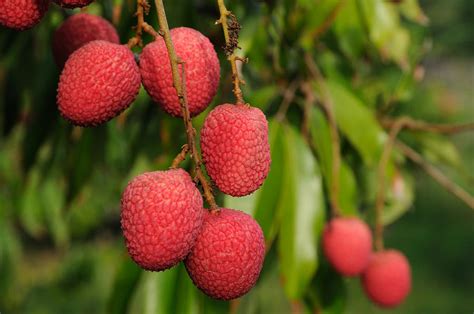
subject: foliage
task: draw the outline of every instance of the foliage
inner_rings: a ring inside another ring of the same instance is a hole
[[[265,1],[237,1],[227,5],[237,16],[242,26],[239,55],[249,57],[250,62],[242,66],[244,80],[243,93],[246,101],[264,110],[270,122],[272,169],[262,188],[250,196],[239,198],[217,195],[219,204],[251,213],[263,227],[268,251],[262,275],[256,287],[239,301],[230,303],[214,301],[206,297],[193,286],[181,266],[162,273],[143,272],[126,256],[119,228],[119,203],[121,191],[131,177],[145,171],[167,168],[186,140],[181,120],[169,117],[152,103],[143,89],[132,107],[121,116],[106,125],[90,129],[73,128],[59,116],[55,104],[58,70],[53,62],[50,46],[52,33],[70,12],[52,7],[40,25],[23,33],[0,29],[0,309],[8,313],[85,313],[220,313],[230,311],[241,313],[305,312],[342,313],[347,302],[346,282],[330,269],[320,252],[319,237],[325,221],[331,215],[330,204],[334,142],[330,134],[330,125],[320,104],[327,100],[332,103],[341,140],[340,190],[337,196],[343,215],[358,215],[372,224],[377,188],[377,167],[388,136],[381,118],[409,115],[434,122],[452,122],[457,117],[437,108],[434,92],[420,83],[421,60],[426,53],[427,19],[416,0],[394,1],[362,0],[269,0]],[[416,193],[412,165],[396,147],[385,170],[386,198],[383,209],[384,224],[394,223],[410,209]],[[191,26],[209,36],[217,48],[223,46],[221,30],[213,24],[219,15],[215,1],[165,1],[170,26]],[[447,136],[408,131],[402,131],[401,138],[431,162],[462,171],[460,154]],[[104,0],[90,6],[89,12],[102,15],[114,22],[124,43],[133,35],[135,1]],[[221,87],[214,104],[232,101],[230,69],[221,49]],[[195,127],[199,130],[208,111],[193,120]],[[321,78],[314,74],[308,59],[322,72]],[[66,265],[59,274],[43,266],[55,269],[58,263]],[[151,10],[149,22],[156,26],[156,17]],[[305,83],[311,88],[307,94],[300,85]],[[37,259],[46,260],[39,271]],[[96,303],[80,303],[82,298]],[[308,94],[314,96],[315,101],[308,101]]]

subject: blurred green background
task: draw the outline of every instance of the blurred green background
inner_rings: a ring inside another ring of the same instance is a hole
[[[273,162],[270,176],[260,191],[249,197],[238,199],[217,195],[220,204],[252,213],[264,230],[269,250],[258,285],[240,300],[228,303],[209,300],[193,286],[181,265],[163,273],[142,272],[127,256],[120,231],[119,204],[121,191],[130,178],[145,171],[167,168],[185,140],[181,120],[165,116],[142,90],[134,105],[123,116],[103,126],[91,129],[74,128],[60,118],[55,105],[56,87],[59,74],[50,50],[51,36],[62,20],[74,11],[65,12],[53,5],[41,23],[32,30],[17,32],[0,27],[0,313],[403,313],[473,313],[474,305],[474,212],[446,191],[396,151],[387,170],[388,186],[385,208],[386,246],[402,250],[411,262],[413,277],[412,292],[401,306],[392,310],[382,310],[371,304],[363,294],[358,279],[343,279],[332,271],[319,250],[319,237],[322,225],[329,215],[330,143],[326,120],[319,107],[308,103],[303,89],[296,88],[284,118],[280,115],[285,91],[302,82],[309,83],[318,101],[323,97],[322,88],[326,88],[335,107],[336,118],[342,138],[341,202],[345,215],[358,215],[371,223],[377,183],[375,173],[386,133],[377,118],[407,115],[426,121],[444,123],[474,121],[474,19],[474,7],[471,0],[436,1],[334,0],[288,0],[241,1],[227,3],[242,24],[239,53],[249,57],[251,63],[243,65],[245,99],[265,111],[269,120]],[[469,133],[447,136],[404,130],[399,137],[469,192],[474,194],[474,137]],[[232,100],[229,67],[223,56],[221,29],[213,24],[218,15],[215,1],[193,0],[165,1],[170,26],[192,26],[210,37],[221,59],[221,86],[213,105]],[[87,12],[101,15],[115,23],[124,43],[132,34],[134,0],[103,0],[91,5]],[[311,76],[305,57],[314,60],[324,76],[322,83]],[[193,119],[197,129],[201,126],[208,111]],[[156,27],[154,10],[146,20]]]

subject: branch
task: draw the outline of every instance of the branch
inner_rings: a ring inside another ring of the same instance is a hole
[[[158,37],[158,33],[153,29],[153,27],[144,21],[144,15],[147,15],[149,12],[150,6],[147,0],[137,0],[137,9],[135,15],[138,19],[137,24],[135,28],[135,36],[129,39],[127,45],[130,49],[138,45],[138,46],[142,47],[143,45],[142,36],[143,32],[148,33],[154,37]]]
[[[318,38],[328,30],[335,20],[342,8],[346,1],[347,0],[340,0],[335,6],[322,23],[312,32],[311,37],[315,38],[316,39]]]
[[[181,163],[182,162],[184,161],[189,151],[189,146],[188,144],[184,144],[181,151],[174,159],[172,163],[170,168],[173,169],[174,169],[178,168]]]
[[[474,197],[471,195],[461,187],[452,181],[439,170],[424,160],[422,156],[404,143],[397,141],[395,144],[398,149],[407,157],[415,163],[417,164],[429,175],[445,189],[461,200],[469,207],[474,210]]]
[[[238,48],[238,40],[239,34],[241,27],[237,20],[236,16],[229,11],[227,9],[225,5],[224,0],[217,0],[220,14],[220,18],[216,22],[216,24],[221,24],[223,30],[225,41],[225,45],[224,50],[228,60],[231,65],[233,84],[234,86],[233,91],[236,98],[236,104],[245,104],[242,91],[239,84],[245,84],[245,82],[240,78],[236,62],[239,61],[246,63],[248,60],[245,58],[238,57],[235,53],[235,49]]]
[[[309,70],[319,88],[321,96],[320,103],[328,121],[330,130],[332,154],[331,173],[330,199],[333,215],[336,216],[340,215],[341,211],[339,202],[340,180],[340,167],[341,163],[340,148],[340,141],[332,101],[326,88],[324,79],[316,64],[308,52],[305,56],[305,60]],[[313,98],[314,102],[314,95],[312,95],[313,91],[308,84],[304,89],[307,94],[307,97]]]
[[[406,117],[405,127],[405,128],[416,131],[423,131],[437,133],[451,134],[463,132],[468,131],[474,131],[474,123],[454,124],[437,124],[425,122],[426,121],[416,120]],[[395,124],[397,120],[387,117],[383,117],[379,120],[383,127],[390,128]]]
[[[196,177],[200,182],[203,188],[204,195],[212,210],[215,211],[219,209],[214,198],[211,187],[203,173],[201,167],[202,163],[196,147],[195,134],[196,132],[192,124],[187,100],[186,91],[185,64],[177,55],[172,41],[168,24],[164,7],[162,0],[155,0],[160,30],[159,34],[163,36],[168,52],[172,71],[173,85],[177,92],[182,112],[187,138],[187,144],[195,167]],[[179,70],[179,65],[181,65],[181,74]]]

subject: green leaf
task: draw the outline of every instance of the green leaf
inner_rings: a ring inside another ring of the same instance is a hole
[[[318,265],[318,255],[317,251],[319,238],[325,219],[324,198],[323,194],[320,170],[310,150],[300,135],[290,127],[286,126],[283,130],[284,166],[283,180],[286,185],[282,192],[282,217],[281,230],[279,236],[279,253],[281,257],[281,269],[286,293],[290,299],[299,299],[304,293]]]
[[[243,210],[252,215],[253,215],[262,228],[267,244],[270,244],[276,234],[278,225],[278,215],[280,206],[281,191],[283,183],[282,178],[284,165],[283,152],[282,125],[275,121],[270,121],[269,126],[269,141],[271,150],[272,162],[269,174],[261,188],[249,196],[238,198],[229,196],[225,196],[224,203],[226,207]]]
[[[198,314],[199,312],[198,291],[189,277],[183,264],[182,263],[176,267],[178,267],[178,277],[176,285],[176,293],[173,299],[175,305],[172,309],[172,312],[183,314]]]
[[[364,161],[368,165],[373,165],[377,162],[382,151],[386,136],[382,129],[375,118],[374,113],[365,106],[360,99],[355,96],[349,89],[332,80],[327,80],[327,86],[334,106],[336,119],[338,126],[343,134],[356,149],[359,153]]]
[[[19,218],[22,225],[30,236],[36,237],[40,237],[46,230],[43,212],[40,189],[40,170],[36,167],[30,170],[30,172],[27,178],[25,187],[21,197]]]
[[[313,110],[312,115],[311,133],[314,145],[316,149],[324,180],[326,184],[326,188],[329,192],[332,182],[332,144],[328,122],[321,111],[317,110]],[[344,160],[341,160],[340,173],[339,203],[343,215],[353,216],[358,214],[357,207],[357,197],[358,193],[354,174],[351,169]]]
[[[321,264],[321,268],[311,283],[311,287],[307,292],[307,298],[313,309],[313,312],[325,314],[335,314],[344,313],[346,303],[347,293],[345,285],[341,275],[337,274],[331,266],[325,261]]]
[[[107,312],[113,314],[123,314],[127,313],[128,306],[130,302],[135,291],[135,289],[139,281],[140,277],[143,272],[127,255],[123,259],[115,277],[115,279],[111,293],[108,299],[107,306]]]
[[[45,221],[47,222],[48,228],[52,236],[56,246],[65,246],[68,242],[68,234],[67,225],[65,221],[63,213],[65,198],[65,189],[63,184],[55,177],[48,177],[42,184],[40,189],[41,193],[42,204],[44,212]]]
[[[346,1],[336,18],[334,22],[334,30],[340,47],[344,54],[354,61],[357,60],[362,53],[366,40],[366,36],[364,30],[363,25],[358,12],[356,1]]]

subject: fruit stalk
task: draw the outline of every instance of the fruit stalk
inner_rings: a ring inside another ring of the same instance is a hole
[[[236,98],[236,104],[245,104],[242,91],[239,84],[245,84],[245,82],[240,78],[237,66],[237,61],[245,62],[248,60],[243,58],[239,57],[235,54],[235,49],[238,48],[238,33],[240,30],[240,26],[237,21],[235,15],[228,11],[225,5],[224,0],[217,0],[220,14],[220,18],[216,22],[216,24],[221,24],[223,31],[226,44],[224,48],[227,58],[231,65],[232,74],[234,89],[233,87],[233,92]],[[232,31],[229,31],[229,20],[232,24]]]
[[[132,48],[138,45],[138,46],[142,47],[143,45],[142,39],[142,35],[144,31],[155,37],[159,35],[153,28],[153,27],[144,21],[144,15],[148,13],[150,6],[147,0],[137,0],[137,9],[135,14],[137,18],[137,23],[136,27],[135,36],[129,39],[127,44],[129,48]]]
[[[203,193],[212,211],[219,210],[213,195],[211,186],[204,175],[201,168],[202,164],[199,154],[196,147],[195,136],[196,132],[192,124],[186,95],[185,70],[184,72],[185,65],[183,61],[177,56],[171,37],[163,2],[162,0],[155,0],[156,7],[160,29],[159,33],[164,39],[170,61],[172,71],[173,85],[178,95],[183,117],[187,138],[187,142],[192,160],[194,164],[196,177],[200,182],[203,188]],[[179,65],[181,65],[181,74],[179,70]]]
[[[339,216],[341,212],[339,201],[340,179],[340,167],[341,163],[340,148],[340,141],[332,101],[326,88],[322,74],[312,58],[310,54],[305,54],[305,61],[311,74],[317,85],[321,98],[319,102],[326,116],[328,121],[331,140],[332,154],[331,173],[330,200],[333,216]],[[311,85],[303,85],[305,93],[310,100],[315,99]]]
[[[380,251],[384,249],[383,238],[383,228],[382,213],[385,201],[385,180],[385,176],[386,170],[394,144],[396,138],[398,134],[403,128],[406,124],[408,120],[404,118],[400,118],[397,122],[393,124],[390,130],[389,136],[385,143],[381,157],[378,166],[378,171],[377,175],[378,181],[378,188],[376,196],[375,211],[375,246],[376,250]]]

